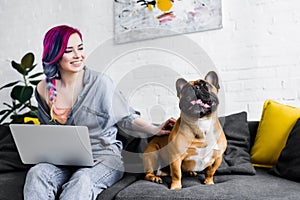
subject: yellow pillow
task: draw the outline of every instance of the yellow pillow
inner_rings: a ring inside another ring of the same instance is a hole
[[[281,104],[277,102],[271,100],[267,100],[264,104],[263,109],[261,120],[260,120],[254,144],[251,150],[251,160],[254,166],[263,167],[271,167],[276,164],[281,152],[285,145],[289,134],[296,122],[299,117],[300,119],[300,109],[294,107]]]

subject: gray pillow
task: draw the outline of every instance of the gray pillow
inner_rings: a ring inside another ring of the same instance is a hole
[[[248,126],[247,117],[247,113],[245,112],[238,113],[219,118],[225,134],[227,141],[227,148],[223,156],[222,164],[217,171],[217,174],[241,174],[254,175],[256,172],[253,166],[252,167],[249,151],[250,153],[250,134]]]

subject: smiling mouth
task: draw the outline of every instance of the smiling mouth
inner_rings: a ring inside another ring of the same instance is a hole
[[[71,64],[81,63],[81,61],[79,60],[77,61],[72,61]]]
[[[78,67],[81,66],[82,62],[83,61],[74,61],[69,63],[71,64]]]

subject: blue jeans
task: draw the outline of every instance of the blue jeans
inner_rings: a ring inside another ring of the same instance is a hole
[[[114,162],[114,166],[109,166],[99,163],[92,167],[81,168],[67,167],[56,166],[48,163],[41,163],[36,165],[29,170],[26,179],[24,187],[24,200],[45,200],[49,199],[74,200],[72,199],[81,200],[92,200],[96,199],[98,194],[122,178],[124,170],[122,161],[118,162]]]

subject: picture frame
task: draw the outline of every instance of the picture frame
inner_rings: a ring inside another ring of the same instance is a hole
[[[190,33],[218,29],[222,28],[222,11],[221,0],[114,0],[114,24],[115,28],[114,33],[115,42],[118,43],[132,42],[142,40],[168,36],[172,35]]]

